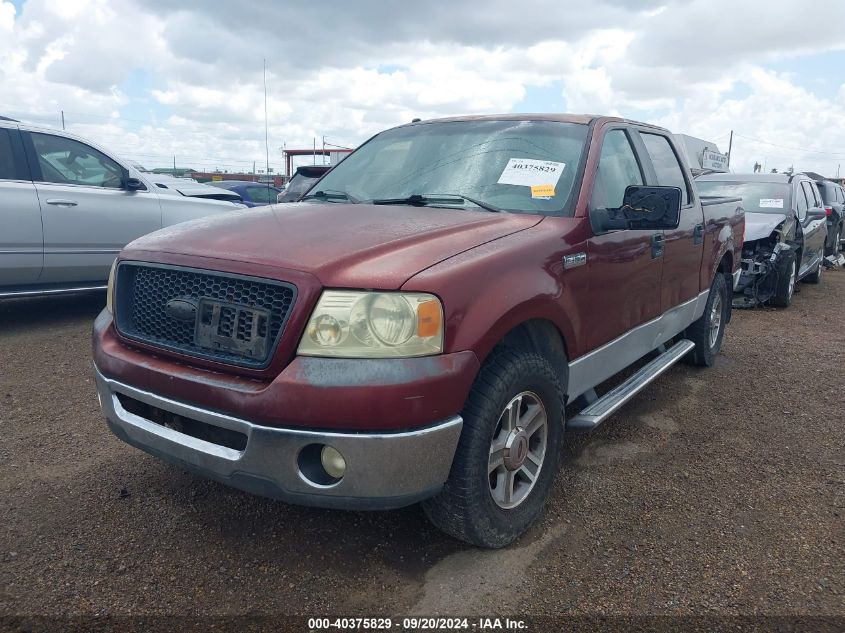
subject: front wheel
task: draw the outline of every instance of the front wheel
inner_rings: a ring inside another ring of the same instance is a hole
[[[448,480],[439,494],[423,503],[423,508],[430,521],[443,531],[459,539],[481,547],[496,548],[506,546],[525,532],[543,510],[557,469],[564,417],[560,380],[549,361],[538,354],[507,349],[495,350],[479,372],[463,411],[464,424]]]
[[[775,292],[769,302],[774,306],[784,308],[789,307],[794,296],[797,272],[797,259],[794,251],[790,251],[785,254],[777,264]]]
[[[688,362],[697,366],[708,367],[712,366],[720,350],[724,334],[724,329],[728,319],[729,301],[728,287],[723,274],[717,273],[711,286],[704,312],[700,318],[687,328],[684,334],[685,338],[695,343],[695,347],[687,357]]]

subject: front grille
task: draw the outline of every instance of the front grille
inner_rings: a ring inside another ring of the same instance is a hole
[[[295,300],[296,290],[293,285],[277,281],[188,268],[129,262],[121,262],[118,270],[115,294],[115,316],[117,329],[124,336],[130,339],[197,357],[249,368],[261,368],[267,365],[277,345]]]

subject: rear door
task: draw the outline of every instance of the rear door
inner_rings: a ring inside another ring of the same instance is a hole
[[[648,184],[678,187],[682,190],[682,205],[679,225],[676,229],[664,231],[664,249],[660,307],[663,312],[697,297],[700,291],[701,269],[704,250],[705,230],[703,211],[687,176],[688,172],[670,138],[662,133],[640,131],[639,135],[650,159],[656,181]]]
[[[126,170],[114,160],[89,145],[68,137],[38,132],[27,132],[24,137],[42,210],[44,237],[44,266],[41,281],[54,283],[105,282],[111,265],[120,250],[130,241],[161,228],[161,208],[157,197],[151,190],[129,191],[122,188]]]
[[[41,212],[38,198],[25,158],[20,133],[17,128],[0,128],[0,286],[27,285],[37,282],[43,265],[43,242]]]
[[[590,289],[588,299],[590,306],[589,313],[595,317],[587,329],[588,348],[594,350],[659,315],[661,278],[663,267],[662,244],[664,232],[652,230],[618,230],[591,237],[587,245]],[[626,187],[645,183],[643,168],[632,144],[632,130],[620,127],[608,129],[604,135],[590,205],[590,213],[597,209],[621,207]]]

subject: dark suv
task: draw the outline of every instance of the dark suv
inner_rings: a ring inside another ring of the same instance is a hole
[[[825,255],[837,255],[845,235],[845,189],[837,183],[824,179],[815,181],[822,197],[827,217],[828,238],[825,244]]]

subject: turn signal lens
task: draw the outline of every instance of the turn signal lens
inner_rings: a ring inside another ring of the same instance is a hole
[[[436,336],[442,329],[442,311],[439,301],[433,300],[418,303],[417,310],[417,336],[424,337]]]

